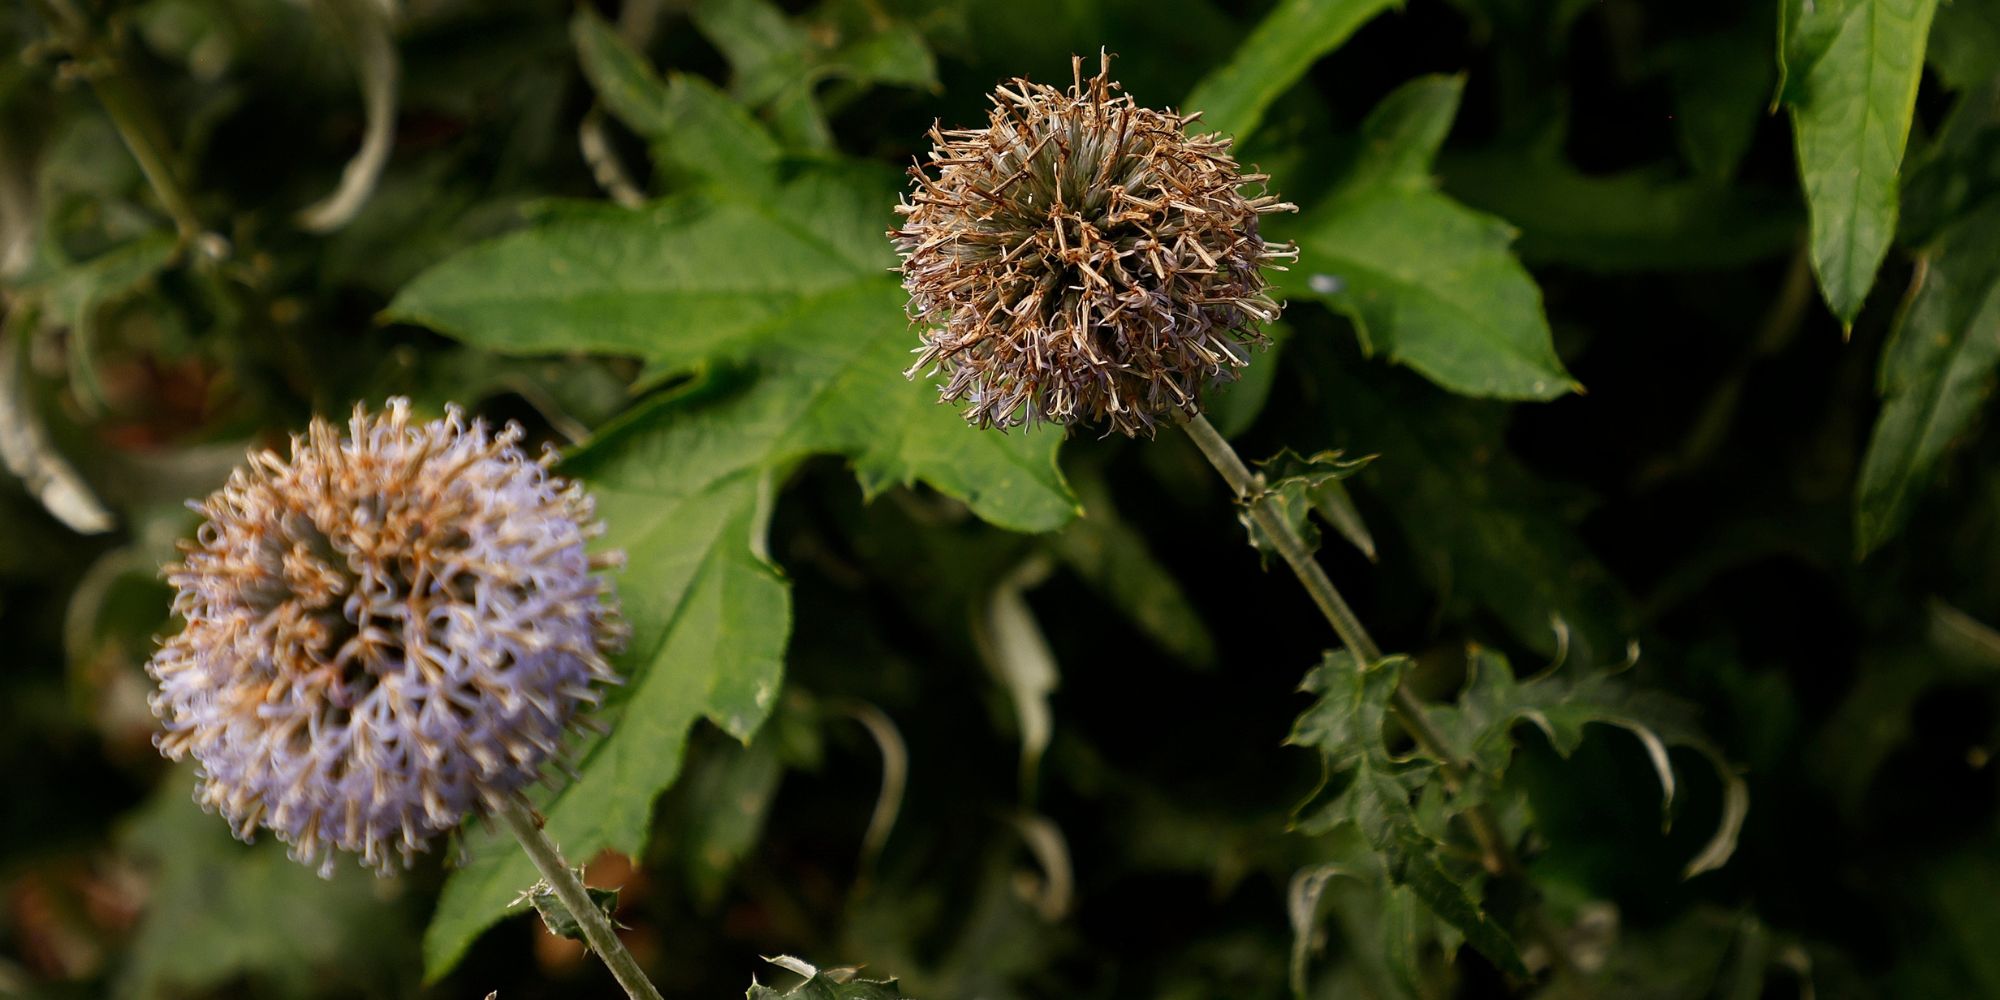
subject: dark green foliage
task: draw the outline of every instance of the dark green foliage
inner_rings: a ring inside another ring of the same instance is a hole
[[[0,18],[0,749],[9,770],[0,844],[0,992],[53,997],[613,996],[606,973],[515,905],[536,872],[502,832],[476,823],[391,881],[348,866],[325,882],[270,843],[236,844],[152,748],[144,660],[176,622],[156,571],[243,450],[393,393],[519,422],[598,497],[633,638],[594,734],[535,798],[564,854],[616,898],[628,941],[669,996],[769,998],[1477,997],[1998,996],[2000,847],[2000,437],[1988,426],[2000,356],[2000,0],[1403,0],[709,0],[562,5],[528,0],[29,0]],[[1154,441],[975,430],[906,369],[917,346],[888,233],[931,124],[980,126],[992,85],[1019,75],[1060,87],[1102,50],[1139,104],[1199,114],[1298,211],[1262,220],[1301,259],[1266,276],[1289,308],[1238,381],[1209,394],[1208,417],[1242,452],[1389,655],[1365,664],[1345,651],[1196,448],[1166,425]]]

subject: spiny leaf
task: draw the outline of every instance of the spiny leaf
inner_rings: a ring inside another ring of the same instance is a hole
[[[1866,452],[1856,493],[1856,551],[1864,557],[1900,529],[1948,448],[1965,433],[1992,396],[1996,364],[2000,366],[2000,198],[1989,201],[1952,224],[1921,260],[1910,299],[1884,349],[1877,385],[1885,401]]]
[[[766,960],[805,980],[784,993],[755,981],[746,994],[748,1000],[871,1000],[901,1000],[904,996],[894,979],[882,980],[860,979],[855,969],[820,969],[792,956],[781,956]]]
[[[538,883],[527,894],[528,900],[551,934],[577,942],[585,940],[581,923],[556,895],[555,891],[544,883]],[[609,917],[615,915],[620,893],[619,889],[586,886],[585,891],[592,904]]]
[[[1674,699],[1625,687],[1607,673],[1599,672],[1572,679],[1554,673],[1519,683],[1503,655],[1476,646],[1468,656],[1468,684],[1455,705],[1430,709],[1433,721],[1455,756],[1471,763],[1494,788],[1513,759],[1513,727],[1523,720],[1538,726],[1558,753],[1567,757],[1582,743],[1585,727],[1593,722],[1625,729],[1639,739],[1650,755],[1662,786],[1662,815],[1669,817],[1678,781],[1665,752],[1669,746],[1686,747],[1704,755],[1714,766],[1724,786],[1724,811],[1714,835],[1683,872],[1687,878],[1721,866],[1733,852],[1747,805],[1747,790],[1722,753],[1691,721],[1688,708]]]
[[[1468,209],[1437,191],[1428,171],[1458,106],[1463,78],[1435,76],[1413,80],[1382,101],[1363,126],[1363,150],[1335,194],[1300,218],[1295,230],[1307,291],[1353,321],[1366,351],[1384,353],[1456,393],[1493,398],[1547,400],[1578,388],[1555,353],[1538,288],[1509,250],[1515,232],[1502,221]]]
[[[1390,700],[1410,661],[1394,656],[1364,669],[1347,650],[1331,653],[1309,676],[1301,689],[1321,697],[1296,723],[1289,743],[1317,748],[1323,754],[1329,778],[1345,775],[1347,785],[1331,800],[1301,816],[1298,827],[1307,833],[1323,833],[1351,823],[1382,858],[1391,885],[1407,887],[1434,915],[1465,935],[1466,940],[1505,970],[1525,972],[1513,939],[1485,912],[1469,887],[1476,879],[1447,869],[1440,856],[1442,844],[1426,827],[1412,801],[1422,786],[1436,780],[1434,766],[1423,762],[1404,764],[1392,759],[1383,743],[1382,729]]]
[[[1314,510],[1372,557],[1372,543],[1340,482],[1364,468],[1373,456],[1346,460],[1339,451],[1323,451],[1304,457],[1288,448],[1258,465],[1266,479],[1266,494],[1275,502],[1284,518],[1300,533],[1309,548],[1317,548],[1320,534],[1308,515]],[[1276,550],[1246,509],[1239,511],[1239,519],[1249,532],[1252,544],[1265,553]]]
[[[1827,303],[1842,323],[1850,325],[1860,310],[1895,233],[1898,204],[1898,181],[1936,0],[1784,0],[1782,26],[1783,96],[1791,111],[1801,176],[1811,217],[1812,263]]]

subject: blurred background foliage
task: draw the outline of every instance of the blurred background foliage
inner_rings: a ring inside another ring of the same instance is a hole
[[[2000,996],[2000,840],[1990,755],[2000,732],[2000,436],[1981,433],[2000,345],[2000,15],[1996,1],[1158,0],[638,0],[596,8],[539,0],[29,0],[0,21],[0,565],[0,739],[8,774],[0,843],[0,996],[610,996],[603,970],[506,904],[532,877],[483,829],[396,879],[317,878],[268,841],[245,847],[189,802],[190,777],[153,753],[143,660],[172,622],[157,568],[244,448],[390,393],[522,422],[604,498],[637,636],[607,737],[580,750],[584,779],[544,802],[559,840],[622,894],[630,942],[670,996],[734,996],[780,952],[896,976],[914,997]],[[931,122],[977,124],[989,89],[1016,74],[1058,84],[1101,47],[1141,103],[1198,109],[1305,211],[1272,227],[1303,245],[1276,345],[1209,412],[1250,457],[1335,448],[1374,459],[1292,497],[1324,522],[1321,557],[1409,680],[1466,739],[1525,870],[1489,880],[1460,857],[1439,795],[1416,789],[1401,807],[1476,908],[1455,918],[1402,858],[1338,812],[1398,741],[1353,750],[1333,695],[1368,688],[1283,569],[1263,573],[1223,487],[1179,434],[1150,442],[971,432],[900,374],[913,344],[890,269],[894,195]],[[1741,789],[1751,805],[1726,865],[1689,876],[1728,845]],[[1583,720],[1644,718],[1657,743]],[[1540,726],[1481,712],[1533,704]]]

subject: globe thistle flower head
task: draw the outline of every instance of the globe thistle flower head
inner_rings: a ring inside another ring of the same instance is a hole
[[[407,865],[431,838],[533,781],[559,750],[580,706],[597,702],[597,684],[616,681],[604,657],[624,640],[612,593],[599,572],[617,559],[586,554],[586,542],[600,532],[589,496],[522,453],[518,425],[493,432],[452,407],[442,419],[415,424],[406,399],[392,399],[382,415],[356,408],[345,434],[321,419],[291,441],[289,460],[271,451],[254,452],[221,489],[192,507],[206,519],[167,574],[185,630],[166,641],[147,666],[158,685],[150,704],[164,725],[155,742],[169,758],[193,757],[200,769],[196,800],[226,817],[243,840],[263,826],[291,846],[293,857],[331,874],[335,849],[359,854],[364,863],[386,874],[394,857]]]
[[[929,165],[912,166],[913,188],[897,208],[905,223],[893,233],[913,319],[927,326],[911,376],[930,365],[943,375],[942,399],[965,404],[966,419],[977,426],[1101,423],[1124,435],[1151,435],[1161,419],[1198,413],[1205,387],[1234,378],[1281,309],[1267,291],[1262,269],[1297,256],[1294,246],[1264,242],[1258,233],[1261,215],[1296,208],[1267,194],[1244,194],[1269,178],[1240,170],[1223,135],[1186,133],[1197,117],[1140,107],[1110,79],[1108,54],[1095,78],[1082,79],[1082,59],[1073,60],[1073,83],[1066,91],[1018,78],[994,91],[987,128],[933,131]]]

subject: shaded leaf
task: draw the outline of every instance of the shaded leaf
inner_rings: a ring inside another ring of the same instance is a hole
[[[1927,486],[1943,454],[1967,430],[1991,396],[1996,365],[2000,365],[2000,200],[1992,199],[1951,225],[1923,258],[1911,297],[1885,347],[1877,378],[1884,403],[1862,464],[1856,495],[1856,552],[1864,556],[1897,532],[1909,516],[1915,497]]]
[[[120,835],[122,849],[144,862],[150,877],[148,903],[111,994],[124,998],[183,997],[248,981],[259,996],[300,997],[319,995],[333,979],[370,993],[393,992],[401,971],[407,968],[408,943],[413,932],[406,908],[381,897],[396,884],[383,882],[354,865],[342,865],[329,880],[288,857],[284,846],[268,838],[254,846],[235,842],[225,824],[192,802],[192,771],[174,770]]]
[[[808,150],[831,149],[831,133],[814,91],[819,83],[829,79],[849,80],[862,85],[883,84],[936,87],[936,67],[925,41],[908,24],[882,15],[880,9],[834,4],[811,20],[793,20],[769,0],[703,0],[690,11],[694,24],[723,54],[732,66],[731,91],[747,104],[768,109],[774,130],[791,145]]]
[[[768,813],[785,771],[783,740],[779,733],[786,709],[782,705],[747,745],[728,739],[694,740],[689,763],[668,799],[669,805],[661,821],[662,836],[672,844],[673,854],[699,908],[712,912],[737,865],[761,836]]]
[[[1676,98],[1678,135],[1683,153],[1699,175],[1720,181],[1731,177],[1747,151],[1760,120],[1766,115],[1776,69],[1768,57],[1773,41],[1772,21],[1761,18],[1743,18],[1729,28],[1692,39],[1672,54],[1671,64]]]
[[[1330,370],[1324,394],[1328,425],[1354,429],[1342,443],[1378,456],[1354,483],[1378,497],[1415,552],[1415,567],[1428,577],[1447,606],[1466,600],[1493,614],[1518,642],[1546,656],[1557,653],[1555,621],[1569,629],[1571,656],[1588,665],[1619,660],[1629,636],[1624,596],[1610,573],[1568,523],[1581,505],[1578,495],[1538,479],[1506,450],[1503,416],[1491,405],[1440,399],[1433,393],[1399,390]]]
[[[1934,18],[1927,51],[1928,60],[1945,84],[1953,89],[1966,90],[1987,84],[2000,74],[2000,4],[1989,0],[1947,0],[1938,5]]]
[[[1530,264],[1551,263],[1604,273],[1735,268],[1785,253],[1797,243],[1801,223],[1793,194],[1741,185],[1725,186],[1703,179],[1681,179],[1660,168],[1644,168],[1606,175],[1585,174],[1563,160],[1558,150],[1494,150],[1446,156],[1440,166],[1446,189],[1470,205],[1497,214],[1520,228],[1518,251]]]
[[[55,447],[26,387],[25,355],[27,350],[25,337],[17,343],[6,327],[0,327],[0,465],[20,480],[47,511],[72,530],[85,535],[109,531],[116,525],[111,513]]]
[[[1259,357],[1241,371],[1237,379],[1215,387],[1204,404],[1204,414],[1225,438],[1233,438],[1250,428],[1264,409],[1277,375],[1282,367],[1281,356],[1285,342],[1292,336],[1292,329],[1281,321],[1266,325],[1265,332],[1270,342]]]
[[[1169,569],[1155,558],[1144,535],[1119,518],[1106,485],[1097,471],[1072,470],[1073,481],[1086,512],[1049,540],[1052,547],[1063,563],[1106,599],[1161,648],[1195,666],[1210,667],[1216,660],[1216,646],[1207,626]]]

